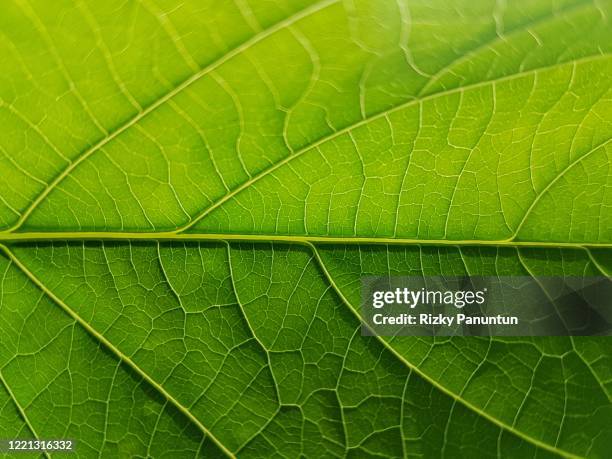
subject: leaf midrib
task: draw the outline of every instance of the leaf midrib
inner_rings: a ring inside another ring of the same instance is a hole
[[[373,245],[418,246],[475,246],[498,247],[573,249],[612,249],[612,242],[518,240],[513,238],[503,239],[439,239],[363,236],[343,236],[241,233],[182,233],[174,231],[161,232],[83,231],[41,231],[37,232],[0,232],[0,242],[23,242],[88,241],[110,241],[189,242],[207,241],[216,242],[222,241],[237,242],[305,244]]]

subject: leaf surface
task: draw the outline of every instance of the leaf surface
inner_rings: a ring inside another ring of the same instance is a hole
[[[611,2],[572,1],[494,2],[391,1],[142,2],[7,1],[0,22],[0,172],[3,178],[0,190],[0,429],[4,437],[75,438],[79,456],[402,457],[604,457],[612,444],[612,358],[608,338],[378,338],[361,336],[358,310],[361,275],[612,275],[612,55]]]

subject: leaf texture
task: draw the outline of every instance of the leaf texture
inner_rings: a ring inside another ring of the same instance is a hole
[[[365,275],[612,275],[612,30],[610,1],[369,0],[164,2],[152,0],[117,2],[11,0],[4,3],[0,23],[0,251],[0,438],[74,438],[81,457],[606,457],[612,444],[612,356],[609,338],[381,338],[361,336],[359,314],[360,278]]]

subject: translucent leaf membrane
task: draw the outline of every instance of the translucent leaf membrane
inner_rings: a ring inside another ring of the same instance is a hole
[[[612,357],[608,338],[382,338],[361,336],[358,308],[362,275],[612,275],[612,88],[611,2],[559,1],[297,1],[103,2],[5,1],[0,21],[0,335],[0,433],[2,438],[73,438],[78,457],[585,457],[605,457],[612,446]]]

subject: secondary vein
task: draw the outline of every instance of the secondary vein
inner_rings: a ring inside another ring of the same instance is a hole
[[[269,36],[303,18],[339,1],[337,0],[324,0],[300,11],[293,15],[273,25],[267,29],[257,34],[231,50],[215,61],[195,73],[144,109],[138,113],[112,132],[107,135],[82,153],[64,169],[55,178],[34,200],[24,212],[11,229],[18,229],[38,206],[65,178],[69,176],[76,167],[105,145],[165,103],[212,71]]]
[[[434,387],[472,411],[491,422],[500,428],[507,431],[539,448],[546,450],[568,459],[577,459],[581,457],[543,442],[507,424],[501,420],[491,415],[474,405],[443,385],[423,371],[419,367],[408,360],[396,350],[383,338],[374,334],[376,339],[402,363]],[[310,245],[312,252],[324,275],[340,299],[359,320],[361,323],[361,317],[358,311],[346,297],[331,275],[317,249],[315,245]]]
[[[210,432],[189,410],[170,394],[158,383],[125,354],[117,348],[105,337],[83,319],[71,308],[51,291],[45,284],[32,273],[8,247],[0,244],[0,250],[4,252],[9,259],[18,267],[20,271],[49,298],[82,327],[95,339],[116,356],[119,360],[127,365],[156,390],[203,433],[207,437],[213,441],[225,455],[231,458],[235,457],[233,453]]]
[[[40,440],[40,438],[30,421],[23,408],[19,402],[2,374],[2,372],[0,369],[0,382],[9,396],[17,410],[20,416],[23,420],[27,427],[36,439]],[[43,451],[42,453],[44,457],[49,458],[50,457],[47,451]]]

